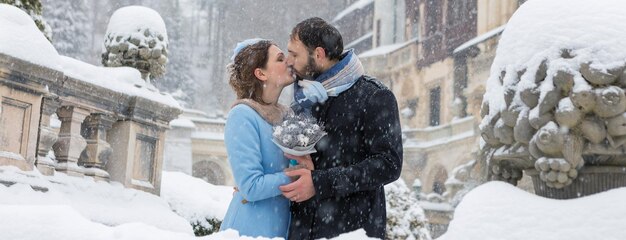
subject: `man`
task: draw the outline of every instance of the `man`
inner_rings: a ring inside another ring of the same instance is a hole
[[[286,61],[299,78],[306,79],[295,84],[293,109],[297,112],[307,112],[323,124],[327,135],[316,146],[316,153],[302,157],[290,156],[300,162],[313,161],[315,170],[312,171],[304,168],[288,172],[288,176],[299,176],[298,180],[280,187],[283,195],[293,201],[291,209],[292,217],[289,235],[289,239],[311,239],[335,237],[343,233],[363,228],[368,236],[384,239],[386,220],[384,185],[398,179],[402,164],[402,140],[396,99],[391,91],[374,78],[365,75],[362,65],[352,50],[343,53],[343,40],[337,29],[320,18],[311,18],[299,23],[292,31],[288,45],[289,56]]]

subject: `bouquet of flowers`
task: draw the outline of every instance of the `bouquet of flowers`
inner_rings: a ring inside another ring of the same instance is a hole
[[[288,114],[285,118],[281,125],[274,126],[273,131],[273,142],[286,153],[293,155],[300,156],[316,152],[314,148],[315,144],[327,133],[324,131],[322,126],[318,125],[315,119],[302,115]]]

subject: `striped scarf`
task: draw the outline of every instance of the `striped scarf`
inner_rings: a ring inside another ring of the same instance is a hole
[[[354,85],[359,78],[365,73],[362,65],[356,54],[355,55],[353,48],[344,53],[341,60],[328,70],[316,78],[315,81],[321,82],[326,90],[329,97],[335,97]],[[298,84],[294,84],[294,103],[291,105],[295,112],[300,112],[304,111],[309,112],[311,108],[315,103],[305,97],[303,90]]]

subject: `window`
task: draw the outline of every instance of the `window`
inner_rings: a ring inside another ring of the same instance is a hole
[[[381,37],[381,21],[382,20],[378,19],[376,21],[376,36],[375,47],[377,47],[381,45],[380,41]]]
[[[426,3],[426,36],[430,36],[440,31],[440,28],[442,24],[442,0],[428,0]]]
[[[432,191],[441,195],[445,192],[445,184],[442,182],[437,181],[433,183],[433,187]]]
[[[440,87],[437,87],[430,90],[430,126],[438,126],[440,123],[440,98],[441,92]]]
[[[408,39],[410,39],[415,38],[419,36],[419,25],[417,20],[411,23],[411,38]]]

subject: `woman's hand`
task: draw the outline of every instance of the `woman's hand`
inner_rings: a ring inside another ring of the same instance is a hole
[[[285,153],[284,156],[290,159],[293,159],[297,161],[300,166],[301,164],[305,168],[311,171],[315,170],[314,169],[314,164],[313,164],[311,156],[309,154],[302,156],[297,156]]]

